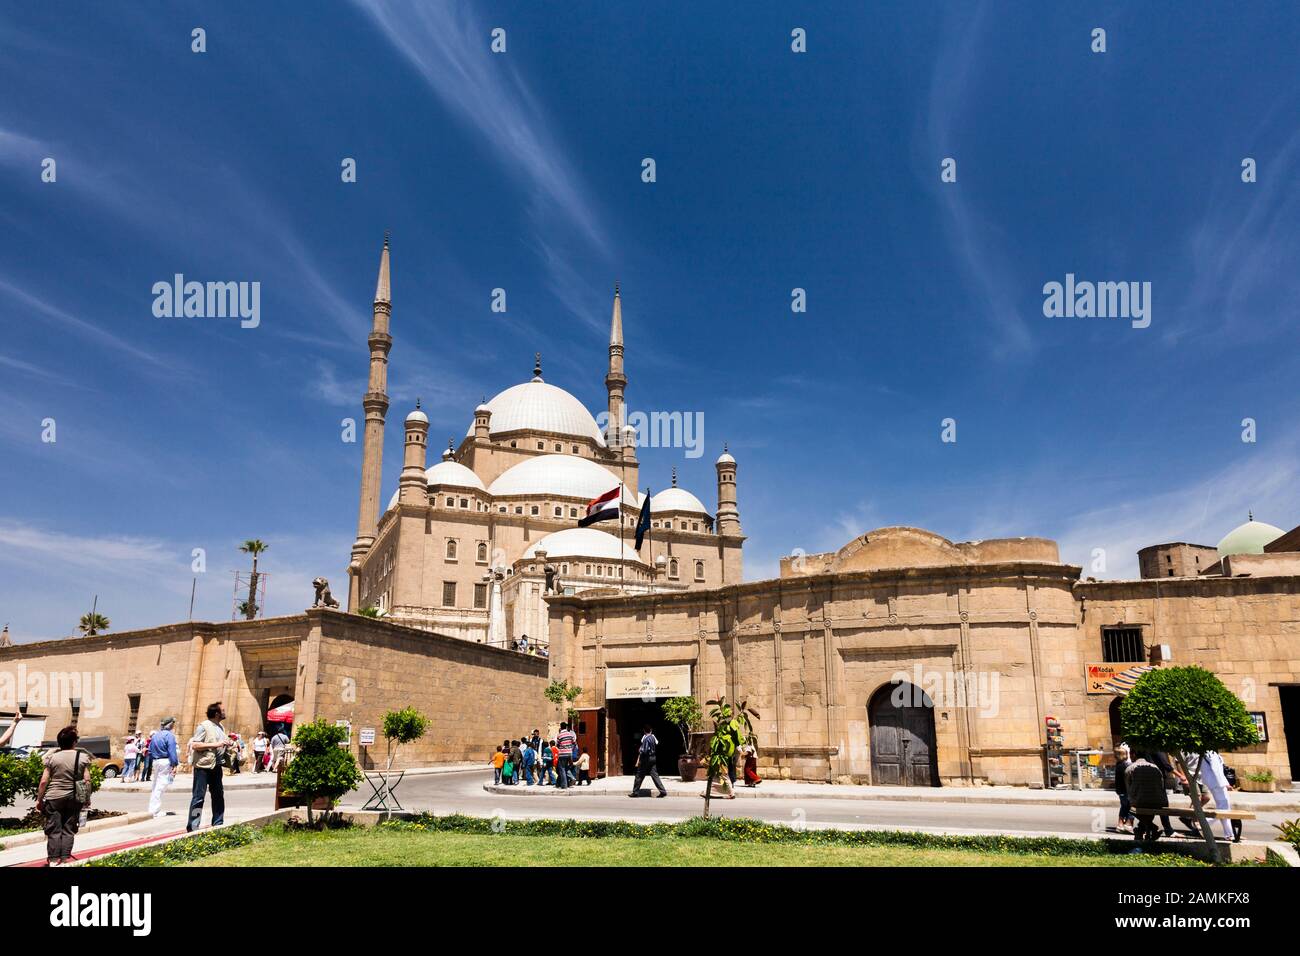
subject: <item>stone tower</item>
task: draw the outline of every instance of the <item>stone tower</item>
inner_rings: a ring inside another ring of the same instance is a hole
[[[624,351],[620,293],[616,281],[612,312],[609,352],[609,370],[605,380],[608,392],[608,423],[606,427],[606,445],[612,452],[622,448],[625,439],[623,428],[625,424],[624,395],[627,380],[624,370]]]
[[[386,412],[389,404],[386,392],[388,356],[392,341],[389,332],[391,309],[389,239],[386,233],[382,251],[373,309],[372,330],[368,339],[370,354],[368,386],[362,402],[365,413],[361,483],[357,536],[352,549],[352,559],[349,570],[351,578],[348,609],[356,610],[357,575],[362,558],[375,540],[379,515],[379,499],[382,474],[382,455]]]
[[[416,408],[405,419],[404,465],[399,478],[399,502],[404,505],[424,506],[428,504],[428,493],[425,475],[427,451],[428,416],[421,410],[418,398]]]
[[[737,501],[736,473],[737,469],[736,461],[724,445],[724,453],[716,460],[718,505],[716,520],[716,529],[720,539],[723,564],[723,584],[739,583],[742,579],[742,553],[741,549],[744,539],[741,529]]]

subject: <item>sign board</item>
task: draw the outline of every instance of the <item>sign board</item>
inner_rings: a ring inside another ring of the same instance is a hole
[[[649,699],[679,696],[688,696],[692,693],[691,684],[691,666],[687,664],[660,666],[607,668],[606,673],[606,699]]]
[[[373,746],[375,742],[376,730],[372,727],[364,727],[360,729],[359,742],[361,746]]]
[[[1139,676],[1152,668],[1143,662],[1132,662],[1128,663],[1085,663],[1086,693],[1090,695],[1118,695],[1126,693]]]
[[[1256,727],[1261,743],[1268,743],[1268,738],[1266,716],[1264,712],[1248,712]]]
[[[351,744],[351,728],[350,721],[345,719],[340,719],[335,721],[335,726],[346,728],[347,732],[347,739],[338,745],[342,748],[350,748]]]

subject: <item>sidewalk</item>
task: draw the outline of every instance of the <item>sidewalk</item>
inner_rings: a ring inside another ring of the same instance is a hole
[[[1039,790],[1010,786],[945,787],[935,788],[825,784],[775,780],[766,780],[755,788],[736,786],[737,799],[826,799],[988,804],[1012,804],[1114,808],[1118,806],[1118,798],[1110,790]],[[625,795],[630,792],[634,778],[623,776],[595,780],[591,785],[560,790],[552,786],[502,785],[484,784],[484,791],[509,796],[569,796],[610,794]],[[1273,812],[1300,811],[1300,792],[1248,793],[1236,791],[1230,795],[1234,809]],[[664,776],[663,781],[670,797],[702,797],[705,782],[683,783],[679,778]],[[1188,797],[1170,794],[1170,804],[1175,807],[1191,805]],[[647,777],[641,787],[649,796],[654,794],[653,785]],[[720,794],[715,784],[714,798]]]
[[[77,836],[74,846],[74,860],[81,861],[113,851],[129,848],[184,834],[187,819],[182,814],[171,814],[155,819],[144,813],[134,813],[123,817],[93,822]],[[0,867],[20,867],[43,866],[46,860],[46,841],[43,832],[35,831],[3,840],[5,849],[0,851]],[[227,809],[225,824],[234,824],[265,816],[267,812],[263,809]]]
[[[256,773],[245,771],[238,774],[222,773],[223,788],[227,791],[234,789],[248,789],[275,788],[276,774],[268,772]],[[394,776],[403,772],[409,777],[461,772],[469,770],[485,770],[490,773],[491,767],[481,762],[459,763],[420,768],[394,769]],[[100,791],[104,793],[151,792],[153,785],[152,781],[127,783],[115,779],[105,781]],[[189,791],[193,784],[192,774],[178,773],[169,789],[173,791]],[[371,774],[383,772],[382,766],[362,771]]]

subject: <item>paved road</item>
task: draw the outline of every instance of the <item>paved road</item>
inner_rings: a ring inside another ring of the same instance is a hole
[[[950,832],[974,831],[1016,834],[1090,834],[1113,823],[1115,810],[1079,807],[972,804],[792,797],[712,802],[713,811],[720,815],[753,817],[776,823],[931,830]],[[700,812],[703,801],[697,797],[639,798],[610,794],[574,796],[508,796],[485,792],[481,786],[490,776],[480,769],[462,772],[405,777],[397,794],[406,809],[519,819],[546,817],[579,817],[589,819],[624,819],[643,822],[682,820]],[[273,807],[273,792],[268,789],[233,789],[226,792],[231,816],[247,816]],[[147,794],[100,792],[95,803],[104,809],[141,810],[147,805]],[[1269,839],[1275,833],[1271,825],[1296,814],[1260,813],[1260,819],[1246,824],[1247,839]],[[164,806],[183,816],[188,806],[188,794],[174,791],[166,796]],[[363,793],[355,791],[342,801],[343,808],[359,808],[370,791],[366,786]],[[5,815],[27,809],[18,806]]]

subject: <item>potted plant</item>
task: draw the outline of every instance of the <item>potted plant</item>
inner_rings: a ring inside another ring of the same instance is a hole
[[[665,718],[676,726],[683,740],[683,752],[678,761],[679,773],[683,782],[695,782],[702,762],[691,750],[691,735],[699,727],[703,720],[703,713],[695,696],[679,696],[667,699],[660,706]]]
[[[1241,777],[1239,783],[1240,789],[1245,792],[1251,792],[1270,793],[1275,791],[1276,787],[1275,779],[1271,770],[1266,769],[1247,772]]]
[[[307,805],[309,826],[314,823],[312,810],[319,808],[328,811],[336,801],[357,786],[363,780],[352,753],[341,746],[347,739],[348,728],[332,725],[322,718],[295,728],[294,737],[297,753],[283,770],[281,780],[285,793],[291,793],[304,799]]]

